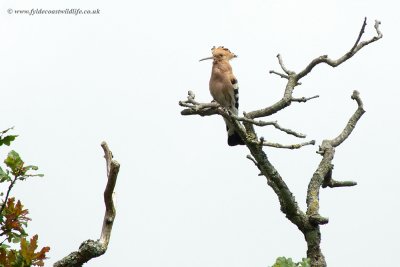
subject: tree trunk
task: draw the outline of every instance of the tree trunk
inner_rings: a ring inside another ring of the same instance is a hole
[[[321,236],[320,230],[318,225],[311,229],[304,232],[305,237],[307,244],[307,256],[311,261],[311,267],[325,267],[327,266],[324,255],[322,253],[320,248]]]

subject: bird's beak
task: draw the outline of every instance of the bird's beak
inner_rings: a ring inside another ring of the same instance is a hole
[[[201,61],[213,59],[213,57],[205,57],[207,58],[200,59],[199,62]]]

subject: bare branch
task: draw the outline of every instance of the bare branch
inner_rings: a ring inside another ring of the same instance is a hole
[[[116,214],[113,199],[113,194],[120,166],[118,162],[112,159],[113,157],[111,152],[106,142],[102,142],[101,145],[104,151],[107,168],[107,184],[104,193],[104,200],[106,208],[100,240],[95,241],[91,240],[86,240],[80,245],[79,250],[71,253],[62,259],[53,264],[54,267],[79,267],[93,258],[103,255],[107,251],[113,224]]]
[[[257,162],[251,155],[247,155],[246,158],[250,160],[258,167],[259,166]],[[259,173],[258,176],[263,176],[263,174],[261,173]]]
[[[261,109],[253,111],[247,113],[246,117],[253,119],[261,117],[265,117],[274,114],[290,105],[292,101],[292,97],[293,91],[296,85],[298,84],[294,77],[290,76],[287,83],[284,93],[283,97],[278,101],[272,105],[268,107]]]
[[[287,69],[284,64],[282,58],[280,54],[277,55],[278,61],[282,69],[286,74],[290,76],[291,75],[295,74],[295,72]]]
[[[218,114],[217,110],[220,106],[217,102],[205,103],[200,103],[194,100],[195,99],[195,95],[192,91],[188,91],[188,96],[186,101],[179,101],[179,105],[183,107],[187,107],[189,109],[185,109],[181,111],[181,115],[193,115],[208,116]]]
[[[331,140],[324,140],[320,146],[320,150],[319,152],[323,157],[317,169],[314,173],[310,181],[307,192],[307,210],[306,214],[309,216],[319,216],[319,197],[320,187],[324,185],[329,187],[352,186],[356,184],[355,182],[337,182],[332,179],[332,170],[333,168],[332,161],[334,157],[335,147],[339,146],[343,141],[347,139],[353,130],[356,124],[361,117],[364,113],[363,104],[358,92],[359,91],[353,91],[351,98],[357,101],[358,107],[346,125],[344,129],[339,135],[339,136]]]
[[[357,185],[357,183],[353,181],[337,181],[332,178],[333,169],[333,165],[332,164],[330,169],[325,176],[322,186],[324,188],[328,187],[332,188],[337,187],[348,187]]]
[[[109,175],[111,166],[111,162],[113,158],[112,152],[110,150],[106,142],[103,141],[101,144],[102,147],[105,154],[104,157],[106,161],[106,167],[107,175]]]
[[[271,74],[275,74],[281,77],[281,78],[288,79],[289,79],[289,76],[275,71],[274,70],[270,70],[269,73]]]
[[[107,249],[111,234],[113,224],[116,214],[113,198],[114,189],[116,184],[117,178],[119,172],[120,164],[116,160],[112,160],[112,154],[107,145],[106,142],[102,142],[102,147],[104,151],[106,160],[110,167],[108,174],[108,179],[106,187],[104,193],[104,200],[106,209],[103,224],[100,240],[100,243]]]
[[[330,187],[330,188],[343,187],[349,187],[357,185],[357,182],[353,181],[337,181],[333,179],[329,179],[328,181],[325,180],[322,185],[323,188]]]
[[[290,129],[281,127],[277,122],[278,121],[270,121],[268,122],[260,120],[255,120],[247,118],[245,114],[245,117],[240,117],[233,115],[232,116],[233,118],[239,121],[246,122],[253,124],[257,126],[263,127],[264,126],[269,126],[271,125],[275,127],[275,128],[288,134],[291,135],[295,136],[299,138],[305,138],[306,136],[305,134],[299,133],[296,132]]]
[[[209,116],[219,114],[215,107],[208,107],[199,110],[191,109],[185,109],[181,111],[181,115],[185,116],[190,115],[199,115],[203,117],[204,116]]]
[[[281,145],[283,144],[269,142],[262,140],[262,142],[254,142],[252,143],[257,143],[263,146],[267,146],[276,148],[291,149],[298,149],[304,146],[311,145],[315,145],[315,140],[313,140],[306,142],[298,144],[286,145]]]
[[[291,135],[301,138],[305,138],[306,136],[305,134],[299,133],[296,132],[290,129],[281,127],[278,123],[275,123],[273,124],[275,128],[284,132],[290,135]]]
[[[291,101],[294,102],[302,102],[304,103],[310,100],[317,98],[319,98],[319,95],[314,95],[316,96],[308,97],[309,98],[304,97],[298,98],[294,98],[292,97]]]
[[[105,252],[104,248],[102,246],[98,241],[90,240],[86,240],[80,245],[79,250],[71,253],[67,256],[60,260],[55,263],[54,263],[53,267],[80,267],[85,263],[92,259],[93,258],[98,257],[104,254]]]
[[[366,112],[363,108],[363,104],[358,91],[354,90],[352,95],[351,98],[357,101],[358,107],[356,111],[353,115],[349,120],[346,126],[340,134],[340,135],[335,138],[335,139],[331,140],[331,144],[334,148],[335,147],[339,146],[343,141],[347,139],[352,132],[360,118]]]
[[[250,160],[257,166],[258,166],[258,164],[256,160],[250,155],[247,155],[246,158]]]
[[[247,113],[244,112],[244,117],[240,117],[236,115],[232,114],[228,114],[223,109],[217,102],[205,103],[201,103],[194,101],[194,96],[193,92],[189,91],[188,101],[180,101],[179,104],[185,107],[189,107],[189,109],[185,109],[180,113],[183,115],[197,115],[206,116],[218,114],[226,117],[230,117],[238,121],[250,123],[261,127],[266,126],[273,126],[277,129],[291,135],[295,136],[299,138],[305,138],[306,135],[287,128],[282,127],[275,121],[270,121],[268,122],[260,120],[249,119]]]
[[[364,32],[366,24],[366,17],[360,31],[360,33],[354,46],[344,55],[338,59],[334,60],[330,59],[327,55],[320,56],[311,61],[305,69],[299,73],[295,75],[297,80],[298,81],[309,73],[310,73],[313,68],[317,65],[321,63],[325,63],[332,67],[336,67],[349,59],[361,49],[365,46],[382,38],[383,36],[379,28],[380,22],[376,20],[375,23],[375,28],[377,35],[366,41],[359,42]]]
[[[361,38],[365,31],[365,28],[367,24],[366,21],[367,23],[367,19],[365,16],[363,23],[359,34],[357,39],[355,43],[351,49],[350,52],[353,52],[359,43]]]
[[[309,215],[309,220],[311,224],[317,225],[321,225],[326,224],[329,222],[329,218],[320,216],[321,215],[311,215],[310,217]]]
[[[189,103],[182,101],[180,101],[179,104],[184,107],[187,107],[193,110],[194,111],[198,111],[204,109],[211,109],[211,108],[215,109],[221,106],[216,102],[204,103],[198,103],[192,104],[194,103]]]
[[[274,70],[270,70],[269,73],[271,74],[275,74],[281,77],[281,78],[288,79],[289,79],[289,76],[275,71]],[[296,85],[301,85],[301,83],[299,82],[297,82]]]
[[[379,28],[379,27],[381,23],[380,21],[376,20],[375,21],[374,27],[377,33],[377,38],[379,39],[383,37],[383,35]],[[375,39],[374,41],[376,41]]]

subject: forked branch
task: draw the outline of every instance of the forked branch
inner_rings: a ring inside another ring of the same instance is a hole
[[[351,98],[357,102],[358,108],[351,117],[342,132],[335,138],[328,140],[324,140],[320,146],[318,153],[322,155],[323,157],[317,169],[314,173],[309,184],[307,194],[307,211],[306,213],[309,217],[314,216],[319,216],[319,197],[320,187],[336,187],[353,186],[357,183],[352,181],[339,182],[332,179],[332,174],[333,166],[332,161],[334,157],[335,149],[338,146],[348,138],[359,120],[364,113],[363,104],[358,91],[353,91]]]

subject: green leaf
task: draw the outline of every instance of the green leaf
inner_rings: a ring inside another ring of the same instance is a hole
[[[21,238],[16,236],[14,238],[13,236],[12,242],[15,243],[20,243],[21,242]]]
[[[25,172],[29,170],[34,170],[34,171],[38,170],[38,167],[33,165],[27,165],[29,166],[25,166],[24,169]]]
[[[0,146],[4,144],[8,146],[9,146],[11,142],[15,140],[15,138],[19,135],[9,135],[5,137],[4,138],[0,137]]]
[[[304,258],[301,260],[303,261],[298,263],[299,267],[309,267],[311,266],[311,262],[310,259],[306,258]]]
[[[11,179],[11,177],[9,177],[8,173],[4,172],[2,168],[0,166],[0,183],[4,182],[5,181],[10,181]]]
[[[20,157],[18,153],[13,150],[8,154],[8,155],[4,162],[12,171],[13,174],[18,176],[25,173],[21,173],[23,169],[23,165],[24,163]]]
[[[0,245],[0,249],[5,249],[10,248],[10,246],[6,244],[5,245],[4,243]]]

